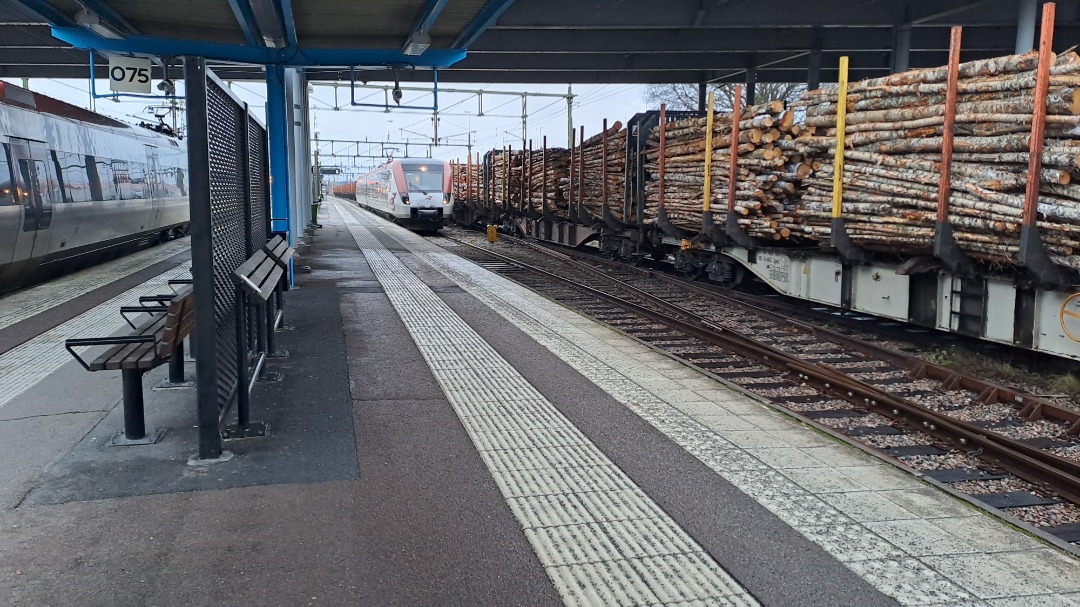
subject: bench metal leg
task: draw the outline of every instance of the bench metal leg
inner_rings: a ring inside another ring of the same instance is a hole
[[[185,379],[184,352],[184,345],[182,340],[175,347],[169,361],[169,384],[179,384],[184,383]]]
[[[146,435],[145,427],[142,376],[143,372],[138,370],[122,370],[123,392],[124,422],[124,435],[128,441],[145,439]]]
[[[148,433],[145,424],[142,376],[144,372],[140,370],[122,370],[124,421],[124,429],[109,441],[108,446],[122,446],[154,444],[166,433],[164,429],[153,430]]]

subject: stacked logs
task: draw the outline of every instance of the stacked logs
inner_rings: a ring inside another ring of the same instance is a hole
[[[573,184],[574,191],[571,198],[576,206],[580,202],[585,213],[595,219],[602,219],[605,204],[604,173],[606,163],[606,178],[607,184],[606,203],[610,213],[616,221],[624,221],[627,130],[617,121],[605,131],[586,139],[574,149]],[[560,180],[560,192],[563,199],[571,200],[569,189],[571,180],[567,177]],[[605,135],[606,137],[606,158],[605,155]]]
[[[551,148],[544,150],[536,150],[526,153],[526,178],[528,185],[526,196],[526,205],[534,215],[552,214],[562,217],[566,216],[567,201],[565,189],[561,185],[568,180],[570,168],[570,152],[565,148]]]
[[[867,249],[908,254],[926,254],[933,250],[945,107],[947,67],[917,70],[851,84],[848,94],[843,182],[843,216],[848,234],[855,243]],[[973,257],[992,264],[1013,264],[1018,251],[1034,102],[1035,71],[1039,56],[1032,52],[960,64],[950,194],[950,220],[958,246]],[[1080,186],[1071,184],[1071,174],[1080,168],[1080,56],[1071,51],[1057,57],[1051,73],[1037,223],[1050,256],[1058,264],[1080,268],[1080,260],[1072,254],[1080,245]],[[808,91],[797,104],[806,109],[806,130],[796,143],[798,150],[829,159],[835,144],[838,93],[834,90]],[[798,214],[805,235],[823,241],[829,241],[833,170],[830,159],[815,176],[807,180]]]
[[[453,163],[454,171],[454,198],[456,202],[472,205],[478,204],[482,198],[482,167],[477,163],[459,162]]]
[[[522,182],[521,177],[524,152],[504,149],[504,150],[492,150],[490,164],[489,195],[495,208],[519,209],[522,191]]]
[[[795,140],[802,128],[795,120],[794,112],[785,109],[781,100],[746,108],[740,119],[735,206],[739,224],[750,234],[766,240],[788,239],[800,232],[795,220],[801,181],[813,173],[814,168],[797,149]],[[693,231],[701,229],[704,185],[707,118],[690,118],[666,124],[664,156],[665,166],[664,204],[668,218],[675,227]],[[723,221],[726,215],[729,186],[730,154],[733,114],[714,114],[712,139],[711,190],[711,205],[716,221]],[[650,151],[646,155],[646,169],[652,176],[646,186],[646,219],[656,220],[659,210],[659,126],[650,133]]]

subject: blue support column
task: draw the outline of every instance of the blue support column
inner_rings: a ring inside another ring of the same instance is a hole
[[[290,200],[290,152],[288,148],[289,133],[291,126],[288,121],[286,103],[285,70],[283,65],[266,65],[267,97],[267,125],[269,150],[271,189],[271,232],[290,234],[291,205]]]

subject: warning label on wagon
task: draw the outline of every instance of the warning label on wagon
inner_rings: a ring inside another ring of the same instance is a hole
[[[759,253],[757,256],[757,266],[765,268],[767,277],[771,281],[788,283],[790,278],[790,260],[787,256],[765,253]]]

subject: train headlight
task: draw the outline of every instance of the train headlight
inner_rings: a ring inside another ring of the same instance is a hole
[[[451,195],[448,193],[444,193],[443,202],[444,205],[449,205],[451,201]]]
[[[409,196],[407,195],[401,195],[401,200],[403,204],[408,205],[410,204]]]

